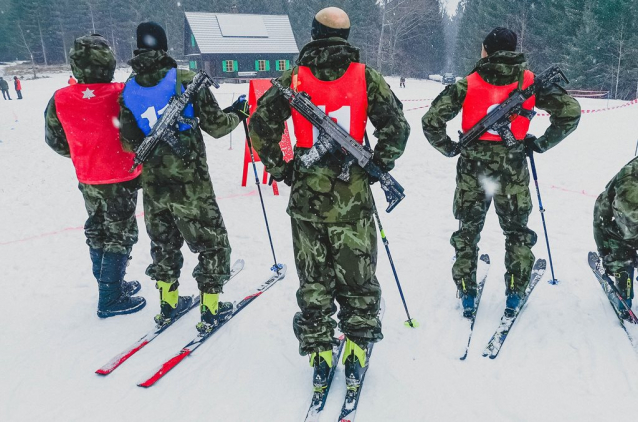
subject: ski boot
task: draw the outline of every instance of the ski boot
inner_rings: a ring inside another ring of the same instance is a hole
[[[617,299],[616,306],[622,319],[630,319],[630,310],[632,306],[633,292],[633,286],[634,266],[628,266],[613,274],[620,295],[627,306],[622,303],[620,299]]]
[[[192,302],[192,296],[179,296],[178,291],[178,286],[177,282],[171,282],[157,281],[156,286],[159,290],[160,294],[160,313],[154,317],[156,324],[163,325],[168,323],[175,318],[180,316],[190,309]]]
[[[310,364],[313,369],[313,389],[315,393],[320,393],[327,389],[328,383],[328,379],[330,371],[333,365],[332,359],[333,357],[333,350],[327,350],[325,351],[312,353],[310,356]]]
[[[118,315],[128,314],[136,312],[144,308],[146,302],[143,297],[127,295],[122,289],[122,283],[126,265],[128,258],[128,254],[121,254],[105,252],[102,257],[99,280],[98,279],[99,295],[97,315],[101,318],[106,318]]]
[[[522,298],[520,294],[512,291],[510,291],[507,295],[506,301],[506,305],[504,313],[505,317],[513,317],[518,310],[521,303]]]
[[[367,350],[362,348],[350,339],[346,339],[345,349],[343,359],[343,363],[345,367],[346,387],[348,391],[353,392],[357,391],[361,383],[362,378],[367,370]]]
[[[461,293],[461,299],[463,310],[463,317],[470,319],[473,317],[476,311],[476,296],[471,293],[464,293],[466,294]]]
[[[196,327],[198,331],[202,334],[208,333],[215,329],[219,324],[231,316],[233,311],[233,304],[229,302],[219,302],[219,293],[203,293],[202,291],[200,302],[201,320]]]

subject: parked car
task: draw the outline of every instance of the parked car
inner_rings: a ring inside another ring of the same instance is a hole
[[[443,76],[442,80],[442,84],[447,85],[448,85],[452,84],[456,82],[456,79],[452,73],[445,73]]]

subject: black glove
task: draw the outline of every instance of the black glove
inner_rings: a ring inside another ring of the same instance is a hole
[[[460,154],[461,153],[461,149],[459,143],[457,142],[451,142],[452,147],[450,147],[448,151],[444,155],[451,158],[452,157],[454,157]]]
[[[536,142],[537,138],[533,135],[531,134],[527,134],[524,139],[523,141],[526,152],[528,156],[534,152],[538,153],[542,153],[543,152],[537,144]]]
[[[286,184],[287,186],[291,186],[292,185],[293,173],[293,162],[291,161],[287,163],[286,162],[284,169],[284,171],[278,176],[271,175],[271,180],[273,179],[278,182],[282,182]]]
[[[241,95],[232,105],[222,110],[226,113],[234,113],[240,118],[240,122],[246,120],[249,116],[249,106],[245,95]]]

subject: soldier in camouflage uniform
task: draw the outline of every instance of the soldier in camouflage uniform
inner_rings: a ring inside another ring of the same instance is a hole
[[[291,217],[295,261],[300,282],[297,299],[301,311],[294,316],[293,329],[300,343],[299,350],[302,355],[309,354],[316,372],[332,366],[331,348],[335,344],[334,331],[337,324],[331,317],[336,311],[335,298],[340,305],[339,326],[347,338],[345,359],[347,368],[352,356],[359,356],[361,364],[365,365],[365,354],[368,344],[382,339],[381,323],[377,317],[380,303],[381,290],[375,274],[377,259],[377,238],[372,216],[373,208],[369,177],[359,166],[352,166],[349,182],[339,180],[340,164],[327,157],[309,168],[303,167],[301,159],[312,145],[312,126],[301,133],[301,126],[309,123],[294,111],[280,92],[274,86],[263,95],[250,121],[250,135],[263,163],[274,178],[292,186],[287,212]],[[345,104],[352,110],[367,102],[359,122],[352,116],[351,135],[357,139],[352,129],[362,123],[359,134],[362,141],[367,117],[374,124],[378,140],[374,153],[374,160],[383,170],[391,171],[396,160],[404,151],[409,133],[409,126],[403,115],[402,106],[380,74],[370,67],[360,64],[359,50],[346,42],[350,25],[347,14],[338,8],[327,8],[318,13],[313,24],[313,41],[304,46],[294,68],[285,72],[278,80],[282,85],[309,92],[308,88],[315,87],[310,94],[315,104],[332,106],[315,101],[323,95],[334,95],[337,103],[333,110]],[[284,123],[293,114],[297,141],[294,160],[286,163],[279,145],[284,129]],[[349,78],[355,66],[359,71],[359,82],[351,85],[361,87],[360,95],[347,102],[352,93],[347,85],[342,92],[336,85]],[[326,388],[319,380],[315,376],[315,388]],[[300,146],[303,134],[306,145]]]
[[[131,250],[139,237],[135,213],[140,171],[128,173],[134,157],[122,151],[118,133],[113,124],[119,113],[118,98],[124,84],[111,83],[116,65],[115,57],[106,40],[97,34],[76,39],[70,54],[71,67],[80,84],[58,90],[51,99],[45,112],[46,124],[46,143],[61,156],[72,158],[89,217],[84,227],[93,267],[93,273],[99,284],[98,316],[105,317],[139,311],[145,306],[145,300],[140,297],[129,297],[141,289],[138,281],[124,282],[123,277]]]
[[[486,136],[463,149],[457,165],[457,186],[454,198],[453,216],[460,222],[459,230],[452,235],[451,242],[456,252],[452,275],[462,301],[465,316],[469,318],[475,311],[475,299],[477,291],[476,272],[479,240],[486,214],[493,199],[501,227],[506,237],[505,278],[507,300],[506,311],[511,312],[516,309],[529,282],[532,267],[535,259],[531,249],[537,241],[537,235],[526,226],[532,206],[529,188],[529,174],[525,152],[545,152],[559,143],[577,127],[581,113],[580,104],[558,85],[552,84],[535,95],[535,106],[549,112],[551,124],[542,137],[536,138],[526,134],[529,123],[525,117],[519,116],[511,125],[519,125],[520,143],[509,149],[498,137]],[[477,81],[488,91],[502,89],[509,93],[523,82],[528,85],[533,82],[533,74],[526,72],[527,66],[524,55],[516,52],[516,34],[504,28],[495,28],[484,41],[481,59],[469,76],[445,88],[434,101],[422,120],[423,130],[429,142],[444,155],[450,157],[457,155],[456,145],[446,133],[446,123],[462,111],[465,119],[468,113],[479,113],[476,118],[486,115],[490,104],[478,110],[466,100],[470,79]]]
[[[633,159],[608,183],[605,189],[597,199],[594,210],[594,220],[593,224],[595,241],[606,272],[614,277],[617,286],[624,300],[631,307],[633,296],[634,267],[636,266],[636,251],[638,247],[638,159]],[[618,309],[625,309],[619,305]],[[625,317],[629,312],[624,312]]]
[[[201,88],[194,102],[186,108],[184,115],[198,119],[198,126],[180,125],[177,137],[190,152],[189,156],[183,159],[176,155],[167,143],[160,143],[144,166],[142,180],[146,228],[151,240],[151,253],[153,262],[145,271],[157,284],[160,294],[160,314],[156,316],[157,323],[164,323],[186,311],[191,303],[191,298],[178,296],[178,281],[184,258],[180,250],[185,240],[192,252],[199,254],[199,263],[192,272],[201,293],[202,322],[197,326],[201,330],[208,330],[232,310],[232,304],[219,301],[219,295],[229,277],[231,249],[221,213],[217,204],[207,164],[205,145],[200,128],[217,139],[231,132],[246,115],[237,110],[245,110],[245,100],[239,100],[224,113],[208,88]],[[178,69],[175,60],[167,55],[167,42],[164,30],[155,23],[147,22],[139,25],[137,31],[138,49],[130,62],[135,74],[129,79],[121,98],[120,129],[121,139],[129,150],[138,147],[159,117],[158,110],[162,110],[175,93],[183,91],[196,74],[190,71]]]

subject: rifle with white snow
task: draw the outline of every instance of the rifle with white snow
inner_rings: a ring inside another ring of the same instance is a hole
[[[219,89],[219,85],[203,71],[199,71],[188,85],[182,94],[173,96],[148,135],[135,151],[135,156],[133,165],[130,170],[131,173],[141,164],[145,162],[161,141],[167,143],[178,156],[182,158],[188,156],[189,152],[181,143],[177,135],[179,123],[187,124],[194,128],[198,125],[196,118],[190,118],[183,116],[184,109],[192,102],[194,97],[201,88],[213,86]]]
[[[301,157],[303,165],[308,168],[329,154],[342,163],[342,171],[338,178],[343,181],[348,181],[350,177],[350,167],[356,163],[374,179],[378,179],[385,194],[388,205],[386,212],[391,212],[405,196],[403,187],[388,173],[384,171],[372,161],[373,153],[371,149],[360,144],[346,131],[315,105],[311,101],[310,96],[305,92],[298,93],[287,87],[282,86],[277,79],[271,79],[272,83],[284,96],[289,102],[291,107],[299,113],[318,129],[319,133],[317,138],[309,152]]]

